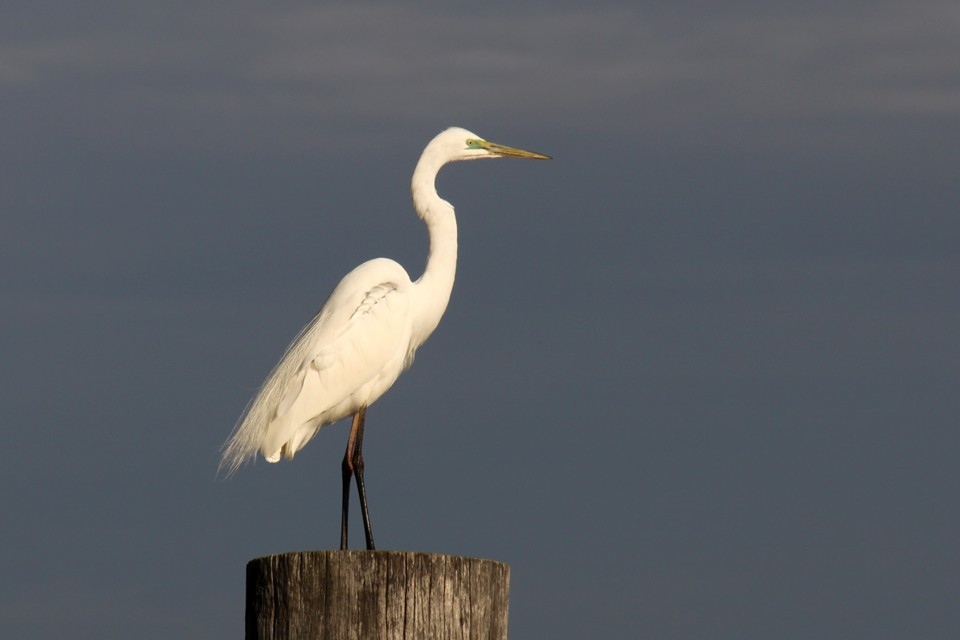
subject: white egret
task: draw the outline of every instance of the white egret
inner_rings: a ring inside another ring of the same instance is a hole
[[[503,157],[550,159],[545,155],[489,142],[462,128],[449,128],[438,135],[425,147],[412,176],[412,198],[417,215],[425,222],[429,236],[429,255],[421,278],[413,282],[401,265],[391,259],[377,258],[361,264],[343,278],[313,320],[302,329],[262,385],[225,444],[220,468],[232,474],[245,460],[259,452],[270,462],[292,457],[324,426],[352,415],[352,424],[342,465],[341,549],[347,549],[348,511],[351,476],[356,476],[367,549],[375,549],[366,501],[362,447],[366,408],[382,396],[413,361],[415,350],[433,333],[446,309],[455,279],[457,255],[457,228],[453,205],[438,196],[434,178],[445,164],[456,161]]]

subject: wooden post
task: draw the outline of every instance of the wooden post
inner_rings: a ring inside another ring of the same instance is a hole
[[[509,566],[490,560],[411,552],[385,551],[313,551],[280,554],[252,560],[247,564],[246,640],[507,640]]]

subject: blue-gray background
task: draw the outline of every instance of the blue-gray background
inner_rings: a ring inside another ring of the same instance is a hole
[[[461,231],[460,271],[448,314],[410,372],[370,411],[365,451],[374,524],[381,547],[491,557],[512,565],[511,638],[934,639],[960,638],[960,434],[960,216],[960,10],[954,0],[904,2],[543,2],[395,3],[7,2],[0,8],[0,390],[2,546],[0,556],[0,635],[12,638],[237,638],[242,635],[244,563],[257,555],[336,546],[344,424],[328,427],[291,463],[249,465],[228,481],[215,479],[219,447],[263,376],[342,275],[365,258],[389,255],[419,275],[426,254],[426,236],[409,203],[408,178],[423,145],[443,127],[459,124],[493,140],[554,154],[552,163],[502,161],[449,166],[439,177],[440,193],[457,205]]]

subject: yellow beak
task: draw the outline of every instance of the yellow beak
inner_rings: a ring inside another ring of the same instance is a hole
[[[481,148],[485,149],[496,156],[545,160],[552,159],[550,156],[531,151],[507,146],[483,140],[478,140],[476,145]]]

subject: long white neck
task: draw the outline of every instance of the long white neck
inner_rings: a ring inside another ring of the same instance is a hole
[[[443,163],[426,153],[418,163],[412,178],[412,197],[417,214],[426,224],[429,236],[429,254],[423,275],[414,283],[414,296],[413,307],[415,311],[413,345],[422,344],[436,328],[448,304],[455,278],[457,257],[457,226],[453,206],[438,196],[435,186],[435,178]]]

